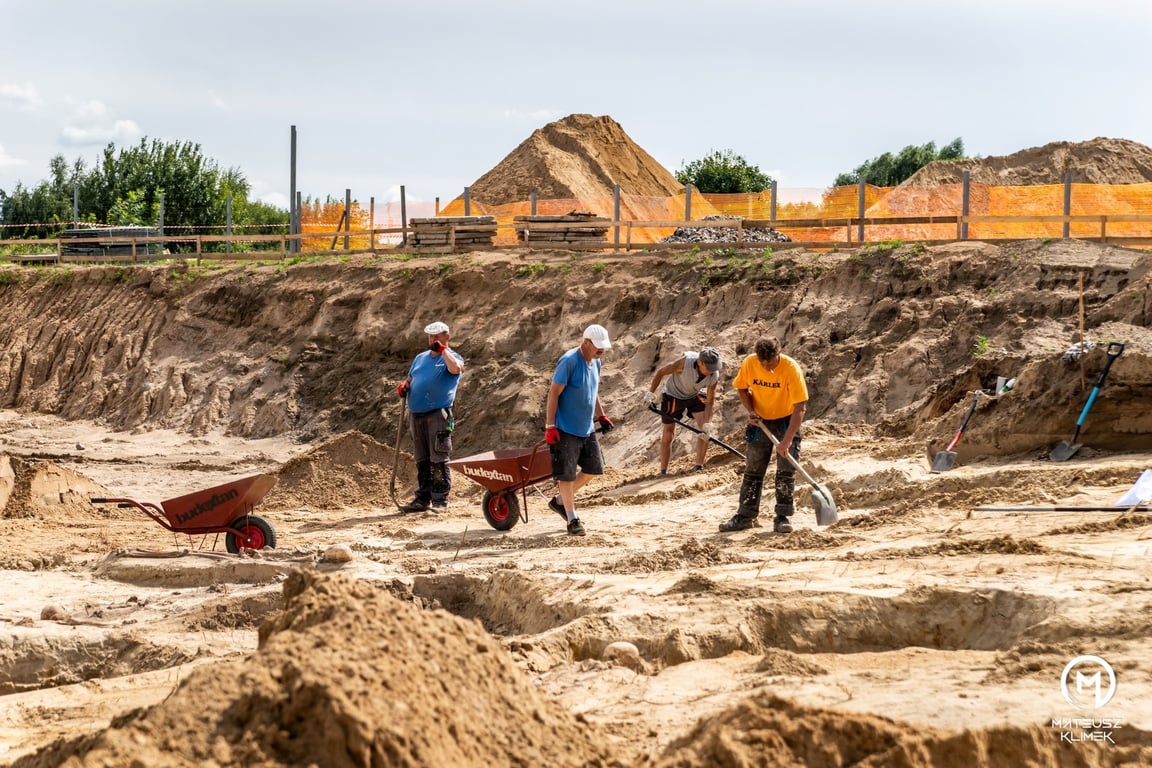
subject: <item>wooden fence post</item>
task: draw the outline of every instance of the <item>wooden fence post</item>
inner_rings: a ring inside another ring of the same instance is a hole
[[[964,240],[968,240],[968,223],[966,219],[970,214],[970,171],[964,170],[962,178],[962,217],[964,217],[960,225],[959,239]]]
[[[1065,218],[1062,230],[1062,237],[1067,240],[1070,236],[1070,223],[1067,217],[1070,217],[1071,199],[1071,184],[1072,176],[1071,172],[1066,172],[1064,176],[1064,187],[1063,214]]]

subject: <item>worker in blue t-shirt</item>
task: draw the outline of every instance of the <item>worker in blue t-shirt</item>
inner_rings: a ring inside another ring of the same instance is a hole
[[[451,451],[451,435],[454,425],[452,409],[464,362],[463,358],[448,346],[450,335],[449,326],[437,320],[423,329],[428,336],[428,349],[415,357],[405,379],[397,388],[397,395],[408,400],[410,428],[414,446],[413,454],[417,469],[417,487],[414,500],[400,507],[401,512],[422,512],[432,508],[446,508],[451,488],[451,477],[447,464]]]
[[[603,459],[593,422],[599,422],[602,433],[610,430],[614,424],[606,417],[599,395],[601,364],[600,355],[612,347],[607,330],[602,326],[594,324],[586,328],[580,345],[560,357],[547,395],[545,441],[549,444],[553,476],[558,485],[559,495],[549,500],[549,506],[567,521],[567,532],[571,535],[584,536],[586,530],[574,511],[574,493],[593,476],[603,474]]]

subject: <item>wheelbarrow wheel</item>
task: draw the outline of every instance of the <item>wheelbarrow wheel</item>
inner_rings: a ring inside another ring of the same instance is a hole
[[[241,535],[231,532],[227,533],[225,539],[226,548],[229,553],[238,554],[242,549],[257,550],[276,547],[276,535],[271,525],[261,517],[253,515],[246,515],[235,520],[231,523],[230,527],[239,531]]]
[[[506,531],[512,529],[520,520],[520,502],[514,492],[505,491],[497,492],[487,491],[484,495],[482,501],[483,514],[490,526],[499,531]]]

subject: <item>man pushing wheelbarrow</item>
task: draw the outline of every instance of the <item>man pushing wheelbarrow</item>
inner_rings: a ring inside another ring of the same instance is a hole
[[[448,462],[452,467],[486,488],[482,503],[485,518],[496,530],[509,531],[522,518],[516,493],[523,490],[526,503],[526,488],[551,477],[557,481],[560,494],[549,499],[548,506],[564,518],[568,535],[585,536],[585,528],[575,511],[574,495],[592,476],[603,474],[603,458],[595,427],[598,422],[600,433],[612,429],[614,425],[605,414],[599,395],[601,354],[612,347],[607,330],[596,324],[586,327],[580,345],[568,351],[559,359],[548,392],[544,441],[531,448],[498,450]]]

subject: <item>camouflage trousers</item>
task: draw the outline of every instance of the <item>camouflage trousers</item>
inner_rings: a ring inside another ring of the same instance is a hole
[[[759,426],[751,425],[746,429],[746,465],[740,495],[740,503],[736,514],[745,518],[756,518],[759,514],[761,497],[765,476],[769,465],[776,454],[775,445],[762,431]],[[780,459],[777,455],[775,477],[775,503],[774,512],[777,519],[791,516],[794,511],[795,468],[791,463]],[[778,439],[782,439],[790,421],[790,416],[784,418],[764,421],[764,426]],[[789,451],[790,455],[799,462],[801,442],[801,434],[797,431]]]

